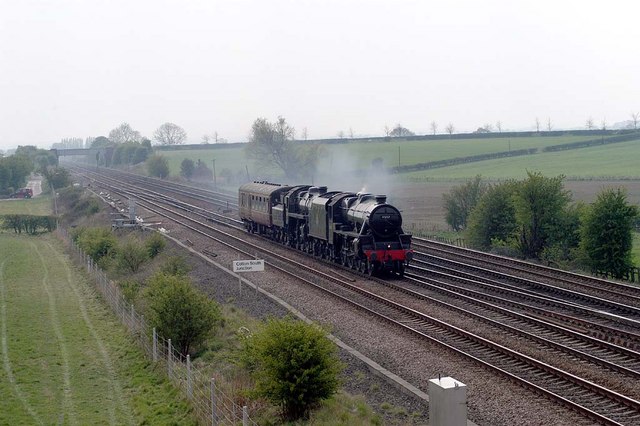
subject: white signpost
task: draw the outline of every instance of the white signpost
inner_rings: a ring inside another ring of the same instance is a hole
[[[257,259],[255,260],[243,260],[233,261],[233,272],[259,272],[264,271],[264,259]]]
[[[233,272],[237,273],[244,272],[264,272],[264,259],[254,259],[252,260],[241,260],[233,261]],[[242,280],[239,276],[239,291],[242,295]],[[258,293],[258,283],[255,284],[256,294]]]

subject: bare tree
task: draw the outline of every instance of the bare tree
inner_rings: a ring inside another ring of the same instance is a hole
[[[606,118],[603,118],[601,122],[601,129],[603,130],[607,130],[607,125]]]
[[[452,135],[454,133],[455,129],[453,123],[450,122],[446,127],[445,129],[449,135]]]
[[[538,117],[536,117],[535,120],[536,132],[540,133],[540,121]]]
[[[183,144],[186,139],[187,135],[185,130],[179,126],[173,123],[167,122],[160,126],[154,133],[154,140],[162,145],[174,145]]]
[[[493,131],[493,127],[490,123],[486,123],[483,127],[486,131],[488,133],[492,132]]]
[[[202,139],[202,143],[205,144],[209,144],[210,140],[210,139],[209,135],[205,134],[206,135],[203,135],[201,139]]]
[[[345,135],[344,131],[340,130],[337,134],[337,137],[341,139],[343,139]]]
[[[216,142],[214,143],[218,143],[219,139],[219,135],[217,131],[214,131],[213,136],[213,140]]]
[[[433,121],[430,123],[430,127],[432,131],[432,133],[434,136],[437,132],[438,125],[437,124],[435,121]]]
[[[502,130],[502,124],[500,120],[499,119],[496,123],[496,127],[499,133],[500,132],[501,134]]]
[[[301,137],[305,140],[309,139],[308,138],[308,131],[307,127],[302,128]]]
[[[640,118],[640,113],[636,112],[637,113],[631,113],[631,115],[633,126],[633,127],[636,131],[637,129],[638,122]]]
[[[553,126],[552,127],[552,123],[550,117],[548,117],[547,124],[547,131],[551,131]]]
[[[589,118],[586,121],[586,128],[589,130],[593,130],[595,126],[594,121],[595,120],[591,117],[587,117]]]
[[[385,136],[390,136],[391,129],[390,129],[388,125],[385,125],[384,128]]]
[[[352,129],[350,126],[349,131],[349,138],[352,139],[354,138],[354,134]]]
[[[123,143],[132,142],[140,142],[142,139],[140,132],[133,130],[129,124],[125,122],[119,126],[110,131],[108,138],[111,142],[114,142],[119,144]]]

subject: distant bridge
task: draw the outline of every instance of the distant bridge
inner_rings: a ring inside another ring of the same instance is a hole
[[[92,160],[94,159],[98,160],[98,158],[105,159],[111,159],[114,151],[114,147],[102,147],[98,148],[78,148],[60,149],[56,148],[49,150],[56,155],[57,158],[64,156],[88,156],[88,158]]]

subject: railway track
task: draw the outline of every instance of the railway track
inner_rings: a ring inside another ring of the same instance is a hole
[[[121,196],[135,196],[141,206],[159,215],[179,221],[181,225],[208,238],[217,238],[218,243],[225,240],[231,250],[244,250],[245,254],[263,253],[269,264],[285,273],[368,313],[385,322],[389,322],[426,341],[444,346],[533,390],[574,409],[596,422],[606,424],[631,424],[640,423],[640,402],[578,377],[463,329],[453,326],[393,300],[396,297],[383,297],[353,283],[353,279],[342,279],[318,270],[304,267],[306,278],[300,276],[300,262],[293,262],[286,256],[275,255],[274,250],[255,245],[242,249],[235,245],[247,245],[246,239],[235,236],[213,237],[223,231],[211,226],[211,221],[220,226],[235,226],[226,219],[215,216],[211,210],[162,195],[160,191],[140,188],[112,177],[110,182],[104,182],[113,192],[120,191]],[[638,353],[632,350],[623,351],[614,344],[604,345],[596,338],[586,339],[584,335],[552,323],[534,322],[542,313],[526,315],[513,312],[508,314],[500,307],[504,322],[523,324],[509,329],[486,316],[477,319],[485,322],[494,321],[493,325],[521,337],[526,336],[521,329],[526,324],[531,328],[537,328],[539,333],[555,334],[549,338],[532,334],[525,337],[560,352],[635,379],[640,371]],[[396,294],[407,294],[406,281],[396,281],[391,283]],[[479,298],[477,294],[466,296],[468,305],[477,311]],[[495,316],[497,311],[495,305],[485,301],[484,311]],[[424,300],[424,295],[416,291],[411,297],[415,300]],[[569,344],[558,343],[559,337],[576,340]],[[571,345],[584,345],[583,351],[573,349]],[[423,278],[411,277],[408,281],[418,282]],[[464,308],[450,306],[449,309],[460,311]],[[592,354],[606,352],[607,356],[597,356]],[[466,315],[471,315],[471,310],[467,309]]]

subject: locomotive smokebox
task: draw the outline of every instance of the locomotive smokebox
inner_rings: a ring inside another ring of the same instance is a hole
[[[385,204],[387,199],[386,195],[376,195],[375,198],[377,204]]]

